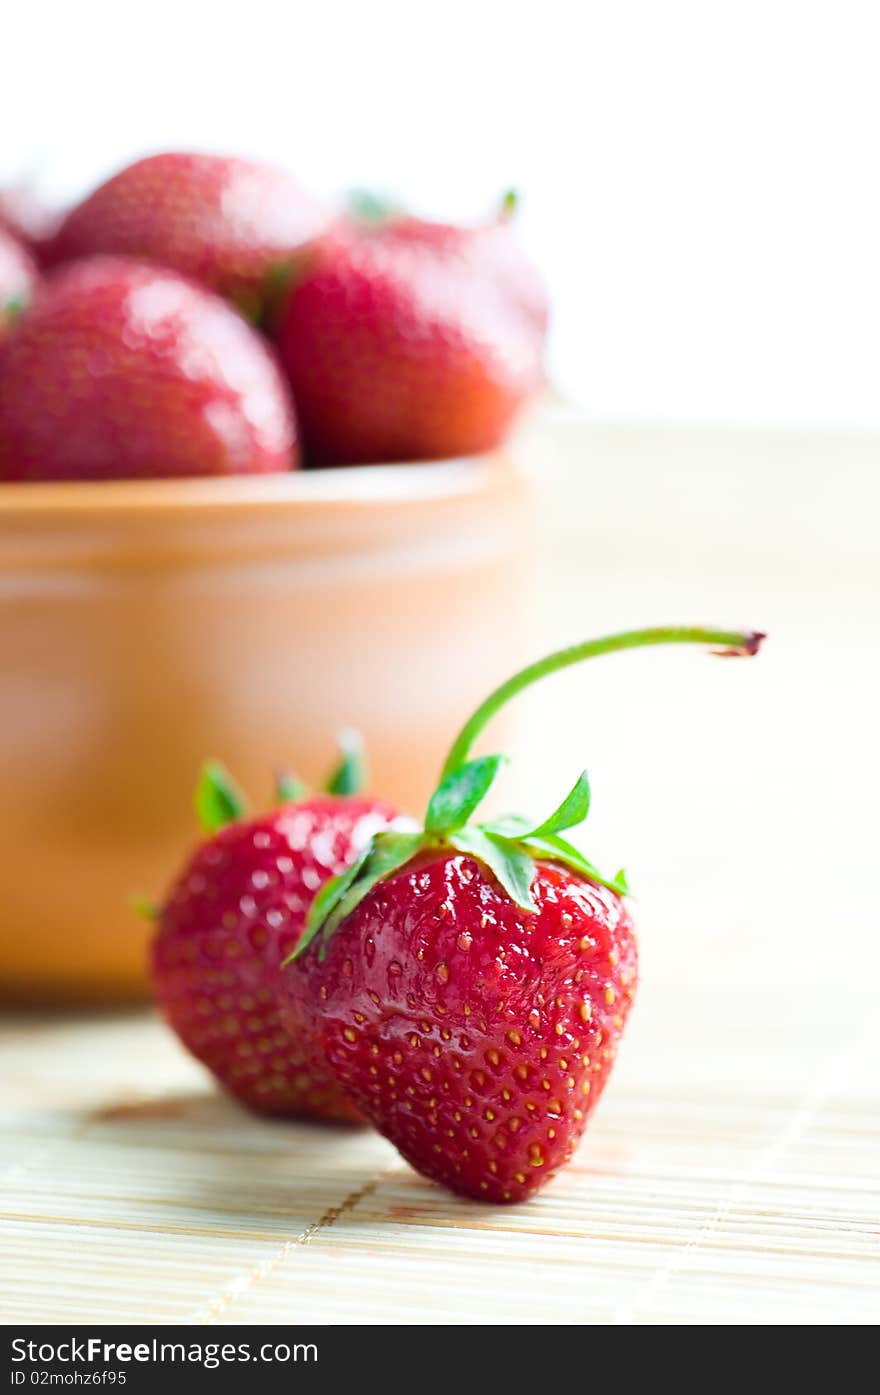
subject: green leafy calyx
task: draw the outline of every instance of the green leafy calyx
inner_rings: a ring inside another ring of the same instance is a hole
[[[230,823],[243,816],[247,807],[246,799],[233,778],[222,764],[216,761],[208,761],[202,768],[195,792],[194,803],[196,813],[203,831],[210,836]]]
[[[458,769],[443,777],[430,799],[425,818],[425,833],[430,834],[441,834],[459,828],[466,823],[490,789],[504,760],[501,755],[490,755],[468,761]]]
[[[133,894],[129,900],[130,909],[139,917],[149,922],[154,922],[158,920],[160,913],[160,908],[152,899],[140,894]]]
[[[361,793],[365,787],[367,774],[363,743],[360,733],[350,729],[343,729],[337,738],[342,754],[341,759],[327,781],[325,791],[331,794],[349,796]]]
[[[277,770],[275,778],[275,800],[280,804],[296,803],[306,798],[309,792],[308,786],[295,773],[285,770]]]
[[[395,196],[374,190],[362,188],[355,188],[348,191],[345,201],[347,210],[351,217],[362,223],[380,225],[400,216],[403,211],[402,205]]]
[[[324,885],[311,905],[306,928],[291,958],[298,958],[319,935],[322,949],[339,925],[375,886],[426,852],[458,851],[478,861],[516,905],[529,914],[538,910],[531,891],[536,861],[551,861],[568,866],[586,878],[624,895],[627,888],[622,872],[612,879],[606,878],[572,845],[557,835],[583,821],[589,806],[589,786],[584,772],[554,813],[537,825],[531,820],[514,815],[490,823],[472,824],[468,821],[489,791],[505,760],[501,755],[473,758],[441,779],[428,804],[423,829],[412,832],[385,831],[377,833],[352,866]]]

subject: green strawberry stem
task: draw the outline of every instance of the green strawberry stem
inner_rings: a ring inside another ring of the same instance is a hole
[[[498,220],[503,223],[511,221],[516,215],[518,211],[520,200],[518,192],[514,189],[507,189],[502,197],[499,208],[498,215]]]
[[[756,631],[727,631],[698,627],[657,627],[621,632],[574,645],[555,652],[523,668],[495,689],[476,710],[464,725],[450,748],[441,773],[441,781],[464,765],[477,738],[501,707],[526,688],[546,676],[591,658],[622,650],[665,644],[696,644],[713,646],[717,653],[725,657],[756,655],[765,635]]]
[[[206,761],[201,770],[194,797],[194,807],[204,834],[212,835],[228,824],[244,816],[247,809],[247,802],[240,788],[226,768],[217,760]]]
[[[377,883],[386,879],[428,850],[450,849],[478,860],[515,904],[528,913],[538,911],[531,889],[536,863],[542,861],[561,863],[587,880],[623,896],[629,893],[624,871],[605,878],[580,850],[560,835],[584,821],[590,808],[590,786],[584,771],[557,808],[539,823],[515,814],[483,825],[469,821],[490,788],[505,758],[497,754],[470,758],[473,743],[499,709],[517,693],[549,674],[602,654],[660,644],[688,643],[713,646],[715,653],[730,657],[756,655],[765,635],[756,631],[731,631],[694,627],[661,627],[622,632],[562,649],[520,670],[490,694],[464,725],[449,751],[438,785],[429,801],[422,829],[410,832],[386,831],[377,833],[349,870],[325,883],[311,904],[304,933],[287,962],[297,959],[320,934],[322,956],[330,937]]]

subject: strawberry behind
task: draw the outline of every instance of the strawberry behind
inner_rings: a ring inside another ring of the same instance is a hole
[[[345,871],[376,829],[392,825],[398,813],[386,803],[361,796],[319,794],[288,804],[263,816],[229,823],[200,845],[171,888],[160,909],[151,957],[154,992],[165,1016],[184,1046],[211,1071],[224,1089],[250,1110],[270,1115],[354,1122],[360,1117],[300,1031],[286,1032],[279,1017],[282,960],[293,950],[304,928],[306,913],[317,889],[333,875]]]
[[[496,254],[510,235],[506,229],[470,230],[408,218],[377,225],[340,225],[291,292],[278,327],[279,350],[296,398],[309,457],[321,465],[451,457],[490,450],[504,441],[521,409],[543,383],[544,318],[535,301],[534,286]]]

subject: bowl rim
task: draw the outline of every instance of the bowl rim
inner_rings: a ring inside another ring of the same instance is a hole
[[[0,482],[0,524],[17,518],[50,520],[150,513],[241,510],[275,511],[324,506],[330,508],[373,507],[436,501],[478,493],[515,467],[512,457],[503,449],[477,455],[431,460],[316,468],[271,474],[95,481]]]

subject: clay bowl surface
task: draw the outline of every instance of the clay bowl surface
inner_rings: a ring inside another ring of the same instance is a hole
[[[357,726],[368,743],[373,788],[419,812],[454,730],[473,705],[528,652],[529,484],[509,458],[499,455],[436,463],[317,471],[275,478],[0,486],[0,767],[5,813],[0,825],[0,994],[7,999],[111,1001],[143,995],[147,927],[128,907],[132,892],[159,894],[197,836],[192,809],[193,782],[202,759],[213,755],[228,764],[259,808],[269,803],[274,769],[284,765],[317,782],[335,762],[335,733],[343,726]]]

